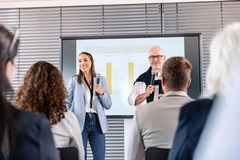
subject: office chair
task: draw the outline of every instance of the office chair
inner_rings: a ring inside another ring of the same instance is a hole
[[[149,147],[149,149],[148,147],[145,153],[146,154],[145,156],[145,160],[166,160],[168,159],[169,149],[165,149],[153,147]]]
[[[60,156],[61,160],[78,160],[78,151],[76,147],[68,147],[64,148],[58,148],[60,152]]]

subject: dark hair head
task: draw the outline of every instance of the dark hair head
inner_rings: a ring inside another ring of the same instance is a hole
[[[1,154],[5,157],[3,158],[8,159],[10,148],[14,145],[10,143],[10,137],[14,142],[14,136],[16,133],[16,126],[18,122],[15,122],[10,103],[7,102],[6,95],[5,95],[8,90],[12,91],[12,89],[8,80],[6,76],[6,65],[9,61],[13,63],[17,53],[18,39],[18,31],[16,35],[12,34],[7,28],[0,24],[0,88],[1,92],[0,99],[0,136]],[[11,137],[9,136],[12,135]]]
[[[64,118],[64,114],[67,110],[64,104],[64,101],[66,97],[66,91],[61,73],[56,67],[49,63],[44,61],[39,61],[31,66],[24,76],[23,81],[16,94],[16,106],[24,110],[41,113],[45,114],[49,120],[51,124],[55,124],[60,121]]]
[[[17,53],[18,39],[18,32],[14,35],[2,25],[0,23],[0,73],[1,71],[0,83],[1,91],[5,91],[10,88],[10,85],[7,79],[5,72],[5,67],[8,61],[14,62],[14,58],[15,58]],[[2,95],[2,92],[1,93]]]
[[[162,73],[163,78],[164,76],[166,86],[169,88],[178,91],[176,90],[181,90],[186,89],[188,81],[189,81],[191,74],[192,66],[191,64],[186,58],[182,57],[171,57],[164,63]]]
[[[78,55],[78,59],[80,55],[84,54],[88,56],[91,61],[92,65],[90,71],[90,72],[92,76],[96,76],[95,68],[93,56],[89,53],[87,52],[82,52]],[[82,79],[84,75],[83,74],[81,70],[79,69],[78,79],[78,83],[82,83]]]

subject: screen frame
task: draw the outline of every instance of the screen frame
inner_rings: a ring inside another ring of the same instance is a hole
[[[71,40],[75,41],[79,40],[83,40],[100,39],[98,40],[105,39],[118,39],[137,38],[148,38],[175,37],[196,37],[198,42],[198,54],[197,56],[193,55],[186,55],[186,53],[185,52],[185,57],[189,59],[193,66],[193,69],[195,69],[196,65],[198,65],[197,69],[199,74],[198,73],[197,79],[193,80],[195,81],[192,80],[192,82],[197,81],[198,84],[194,84],[198,89],[198,96],[195,96],[191,98],[197,99],[201,94],[203,89],[202,86],[203,88],[202,64],[202,34],[200,33],[186,33],[184,34],[163,34],[143,35],[120,35],[100,36],[73,36],[69,37],[65,36],[64,37],[60,37],[60,44],[61,48],[60,61],[60,70],[63,75],[64,73],[63,74],[64,56],[64,45],[63,45],[65,40]],[[130,118],[133,116],[131,115],[107,115],[107,117],[121,117]],[[194,62],[197,62],[198,64],[193,63],[191,59],[195,59]],[[190,47],[188,52],[191,52],[192,48]],[[186,45],[184,41],[185,49],[186,52]],[[188,42],[186,43],[190,43],[192,42]],[[76,62],[74,65],[76,66]],[[196,78],[194,77],[190,76],[193,78]],[[194,58],[197,58],[197,61],[196,59]]]

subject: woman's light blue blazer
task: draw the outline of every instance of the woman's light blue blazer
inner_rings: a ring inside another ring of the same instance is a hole
[[[73,75],[70,79],[67,89],[67,98],[65,99],[65,103],[66,107],[74,112],[77,117],[78,120],[80,125],[81,131],[83,131],[86,113],[86,104],[87,100],[86,93],[86,85],[83,84],[85,83],[79,84],[77,81],[77,75]],[[106,81],[105,77],[101,76],[100,75],[100,79],[99,83],[102,88],[104,91],[104,95],[94,95],[96,96],[93,103],[97,104],[96,105],[99,120],[101,128],[103,133],[106,133],[108,130],[108,124],[104,109],[110,109],[112,104],[111,98],[109,92]],[[94,76],[94,81],[96,84],[96,79]]]

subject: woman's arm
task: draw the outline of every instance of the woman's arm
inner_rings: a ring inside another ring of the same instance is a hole
[[[74,87],[75,89],[74,84],[74,80],[73,76],[72,76],[69,81],[67,89],[67,96],[65,100],[65,104],[68,110],[69,109],[73,106],[72,105],[74,94]]]
[[[98,95],[100,102],[104,108],[108,110],[109,109],[111,108],[112,104],[111,98],[110,95],[107,84],[105,77],[102,77],[101,75],[100,84],[104,92],[102,95]]]

